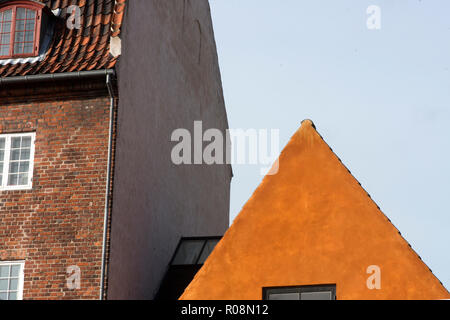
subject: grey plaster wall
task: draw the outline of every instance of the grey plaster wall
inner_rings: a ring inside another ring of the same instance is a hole
[[[204,129],[217,128],[223,131],[228,127],[209,5],[207,0],[133,0],[127,2],[127,9],[122,34],[122,55],[118,68],[119,104],[118,129],[111,236],[111,251],[109,269],[108,299],[153,299],[180,237],[222,235],[228,227],[231,168],[227,165],[203,165],[175,166],[171,160],[171,150],[176,143],[170,141],[171,133],[178,128],[188,128],[192,133],[194,120],[202,120]]]

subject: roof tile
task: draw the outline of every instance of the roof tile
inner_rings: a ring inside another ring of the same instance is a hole
[[[110,38],[119,35],[123,19],[126,0],[38,0],[46,5],[50,10],[61,9],[59,17],[55,17],[56,21],[53,37],[43,60],[32,63],[28,62],[0,65],[0,77],[55,73],[72,71],[95,70],[114,67],[118,59],[109,54]],[[72,5],[78,5],[81,12],[81,30],[70,30],[66,25],[66,20],[71,14],[67,8]]]

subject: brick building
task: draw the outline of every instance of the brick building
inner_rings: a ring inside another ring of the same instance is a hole
[[[208,1],[202,1],[48,0],[0,1],[0,299],[152,299],[156,294],[179,240],[183,237],[222,235],[228,225],[230,167],[226,165],[179,167],[170,162],[170,133],[177,128],[191,128],[195,120],[203,120],[203,125],[226,130],[227,122]]]

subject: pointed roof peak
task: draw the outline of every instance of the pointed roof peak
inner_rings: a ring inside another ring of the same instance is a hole
[[[449,299],[449,293],[381,210],[317,131],[313,122],[306,119],[282,151],[278,160],[279,169],[276,174],[266,176],[245,205],[222,240],[216,247],[181,298],[190,300],[195,299],[260,299],[264,287],[306,286],[314,284],[336,284],[338,299]],[[383,290],[372,290],[367,286],[368,272],[372,266],[379,267],[382,273]]]
[[[301,122],[301,128],[307,127],[311,127],[316,130],[316,127],[314,123],[311,119],[306,119]]]

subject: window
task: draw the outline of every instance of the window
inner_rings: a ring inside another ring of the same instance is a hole
[[[0,12],[0,56],[6,56],[10,55],[10,47],[11,39],[10,41],[11,33],[12,11],[12,9],[9,9],[2,12]]]
[[[219,241],[220,241],[221,237],[211,237],[209,238],[183,238],[180,242],[173,258],[171,265],[202,265],[206,260],[209,256]]]
[[[28,133],[26,134],[14,134],[0,135],[0,190],[8,190],[31,189],[32,184],[34,149],[35,133]]]
[[[311,286],[287,287],[263,288],[263,299],[266,300],[336,300],[336,285],[315,285]]]
[[[182,238],[177,247],[158,291],[155,297],[156,300],[177,300],[192,281],[194,277],[198,272],[221,239],[221,237],[194,237],[189,238]]]
[[[40,24],[43,4],[27,1],[13,1],[13,3],[11,4],[0,6],[0,58],[24,57],[37,56],[39,51],[39,38]]]
[[[24,262],[0,262],[0,300],[22,300],[23,289],[24,275]]]

